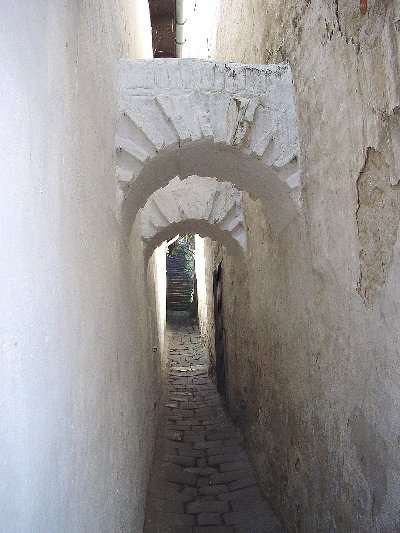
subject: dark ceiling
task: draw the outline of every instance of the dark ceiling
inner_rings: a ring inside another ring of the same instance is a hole
[[[176,57],[175,28],[175,0],[149,0],[150,16],[151,17],[152,33],[153,51],[154,57]]]

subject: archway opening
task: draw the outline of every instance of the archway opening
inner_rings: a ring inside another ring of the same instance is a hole
[[[247,257],[247,228],[241,205],[241,190],[260,202],[263,211],[254,210],[263,221],[254,238],[264,245],[269,235],[280,236],[289,234],[301,207],[296,117],[290,68],[286,65],[265,66],[220,64],[210,61],[158,60],[149,62],[122,62],[121,67],[120,119],[116,137],[117,189],[116,216],[127,234],[140,213],[145,262],[161,244],[167,248],[166,260],[176,269],[177,259],[170,260],[177,241],[167,244],[177,235],[197,234],[207,239],[203,244],[203,291],[197,273],[200,261],[195,261],[198,326],[191,324],[178,331],[174,329],[172,342],[168,339],[167,387],[170,401],[165,406],[170,412],[171,441],[180,442],[185,439],[209,438],[208,430],[200,427],[186,434],[186,417],[194,417],[197,401],[206,409],[211,388],[210,375],[215,378],[218,390],[229,401],[229,394],[235,388],[241,389],[238,376],[234,387],[230,386],[230,347],[225,338],[225,327],[228,322],[237,323],[236,307],[250,311],[243,321],[252,328],[249,318],[254,310],[249,305],[247,272],[252,271],[254,282],[254,269]],[[191,280],[181,276],[179,280],[186,308],[182,310],[176,283],[172,283],[168,301],[176,306],[175,312],[186,311],[195,294]],[[233,293],[235,285],[240,288],[237,302]],[[225,312],[225,295],[229,304],[229,318]],[[165,280],[168,275],[168,263],[162,273]]]

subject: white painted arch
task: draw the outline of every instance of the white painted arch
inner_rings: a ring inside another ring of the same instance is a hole
[[[204,178],[196,176],[191,176],[183,180],[177,177],[170,181],[167,186],[154,192],[150,197],[141,211],[142,237],[145,245],[145,258],[149,258],[156,247],[160,245],[164,240],[168,240],[178,233],[197,233],[203,236],[207,236],[222,243],[232,255],[241,255],[246,251],[247,239],[243,212],[241,204],[242,193],[235,188],[231,183],[219,182],[213,178]]]
[[[117,163],[117,215],[128,232],[138,211],[156,190],[167,185],[169,181],[177,176],[185,178],[191,175],[206,176],[233,183],[238,189],[247,191],[263,201],[271,228],[279,233],[297,214],[295,198],[298,194],[300,184],[298,166],[298,137],[292,78],[289,65],[245,65],[186,59],[156,59],[146,60],[122,61],[120,75],[120,118],[116,139]]]

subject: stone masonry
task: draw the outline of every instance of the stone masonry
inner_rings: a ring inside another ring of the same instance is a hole
[[[253,469],[243,448],[241,436],[228,417],[216,389],[208,376],[207,358],[196,326],[189,325],[170,326],[169,340],[168,379],[155,453],[155,458],[147,498],[145,533],[283,533],[281,526],[259,490]]]

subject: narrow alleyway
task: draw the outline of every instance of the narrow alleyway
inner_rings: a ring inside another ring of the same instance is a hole
[[[252,467],[241,444],[241,437],[226,414],[219,396],[207,372],[207,359],[196,325],[169,325],[168,383],[166,387],[152,473],[147,498],[145,533],[279,533],[283,531],[268,504],[263,498],[257,484]]]

